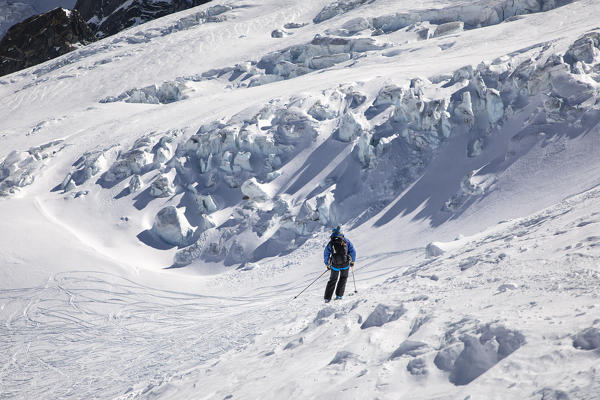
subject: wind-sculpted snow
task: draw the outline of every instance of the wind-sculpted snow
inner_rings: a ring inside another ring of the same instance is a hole
[[[102,103],[107,103],[120,101],[124,101],[128,103],[166,104],[181,100],[187,98],[183,93],[185,91],[186,87],[185,83],[175,82],[165,82],[160,85],[152,85],[142,88],[129,90],[116,97],[110,96],[99,101]]]
[[[586,350],[594,350],[600,348],[600,329],[592,327],[590,327],[576,334],[573,340],[573,346],[576,348]]]
[[[82,185],[90,179],[106,169],[107,161],[105,153],[111,149],[107,149],[103,151],[93,151],[83,154],[73,165],[70,171],[66,176],[61,184],[56,189],[60,189],[66,192],[76,188],[78,186]]]
[[[189,224],[183,213],[173,206],[168,206],[160,210],[157,214],[152,228],[159,237],[168,243],[177,246],[184,246],[188,244],[193,236],[194,230]]]
[[[173,137],[178,135],[178,131],[171,131],[158,138],[156,133],[146,135],[135,141],[131,149],[120,153],[115,161],[102,176],[100,180],[103,185],[110,186],[131,176],[143,174],[154,168],[159,168],[172,157],[172,151],[171,144]],[[134,186],[138,186],[134,182]]]
[[[364,4],[373,2],[375,0],[339,0],[341,1],[336,1],[324,7],[319,13],[313,20],[314,23],[319,23],[334,17],[338,15],[343,14],[356,8]]]
[[[466,385],[491,368],[500,361],[510,355],[525,343],[525,338],[520,332],[509,330],[501,326],[493,326],[487,325],[477,330],[476,334],[463,333],[457,342],[453,332],[447,338],[452,338],[450,343],[437,353],[434,363],[439,368],[450,373],[449,380],[456,385]]]
[[[356,274],[363,279],[396,270],[385,282],[365,289],[359,282],[359,298],[319,305],[322,287],[314,290],[311,299],[277,323],[277,329],[263,333],[242,355],[234,355],[201,377],[189,380],[186,387],[199,386],[215,381],[224,386],[218,397],[248,393],[255,398],[268,389],[256,388],[254,382],[267,371],[269,382],[278,381],[282,388],[296,383],[302,397],[311,398],[323,393],[324,387],[300,386],[301,382],[328,377],[327,387],[336,382],[336,391],[344,390],[347,397],[368,399],[374,394],[382,398],[396,398],[400,389],[431,398],[423,387],[435,386],[436,394],[443,390],[447,396],[461,398],[466,391],[486,397],[495,381],[510,382],[511,388],[501,390],[502,396],[519,397],[526,392],[535,398],[589,397],[598,387],[596,376],[598,333],[594,302],[599,273],[595,264],[599,247],[575,245],[557,249],[555,234],[569,236],[565,244],[582,235],[573,231],[579,225],[589,233],[598,222],[596,211],[600,192],[597,188],[528,217],[505,222],[457,245],[436,259],[420,258],[415,264],[405,265],[410,252],[398,254],[399,265],[393,269],[390,254],[378,254],[361,258]],[[551,378],[573,368],[580,368],[584,381],[566,385]],[[475,256],[483,261],[472,270],[459,271],[456,267],[460,260]],[[509,278],[519,282],[510,292],[496,292],[497,285]],[[536,390],[526,391],[520,387],[530,379],[543,379]],[[590,327],[574,333],[572,324],[565,324],[567,319]],[[524,369],[534,374],[534,378],[524,378]],[[249,369],[240,369],[241,362],[250,362]],[[290,378],[290,374],[303,374],[303,379]],[[568,368],[556,368],[556,362],[563,362]],[[370,321],[368,329],[362,329],[363,320]],[[237,379],[246,378],[240,389]],[[396,319],[393,310],[402,309]],[[384,260],[377,269],[375,260]],[[276,366],[286,365],[282,373]],[[548,260],[547,253],[552,253],[552,261]],[[529,258],[519,257],[525,251]],[[594,203],[594,210],[586,209]],[[301,303],[289,303],[293,307]]]
[[[266,184],[280,176],[279,170],[316,139],[319,133],[316,122],[300,108],[275,105],[266,106],[250,119],[239,120],[233,119],[227,123],[214,123],[201,127],[196,135],[191,136],[179,149],[180,159],[176,167],[182,188],[190,192],[186,195],[192,201],[187,213],[195,213],[202,221],[206,221],[209,214],[217,209],[237,204],[239,205],[225,226],[203,233],[197,243],[177,253],[176,264],[186,264],[198,257],[214,260],[223,260],[228,264],[261,259],[265,252],[278,252],[286,249],[285,242],[292,239],[298,244],[320,226],[319,222],[304,217],[303,210],[310,206],[292,208],[286,196],[273,194]],[[275,226],[276,220],[282,225],[275,233],[271,232],[263,246],[255,249],[241,246],[236,237],[244,231],[251,231],[260,239],[271,226]],[[328,211],[326,202],[314,207],[322,207],[320,215],[326,220]],[[203,223],[207,229],[214,225]]]
[[[419,32],[422,39],[446,35],[462,31],[463,28],[470,29],[483,27],[498,24],[522,15],[547,11],[571,3],[572,0],[506,0],[481,1],[432,9],[424,9],[403,13],[398,13],[369,18],[359,17],[346,22],[340,29],[336,30],[337,34],[344,36],[350,36],[362,31],[370,30],[373,35],[379,35],[396,31],[413,25]],[[327,6],[313,19],[313,23],[319,23],[350,11],[369,2],[366,0],[348,0],[335,2]]]
[[[35,175],[45,166],[47,160],[53,157],[64,148],[63,140],[56,140],[43,145],[31,148],[26,151],[12,151],[0,164],[0,197],[9,196],[19,191],[20,189],[33,183],[35,179]]]
[[[600,64],[597,33],[593,32],[576,41],[566,53],[567,64],[560,54],[550,54],[548,45],[528,51],[537,58],[503,57],[476,67],[466,66],[445,77],[415,78],[405,85],[387,84],[372,98],[363,93],[358,85],[350,85],[324,91],[318,96],[297,97],[285,102],[277,98],[249,117],[246,112],[225,121],[213,121],[204,125],[191,137],[179,138],[176,134],[148,135],[138,140],[129,151],[123,152],[100,180],[107,188],[131,176],[129,194],[150,186],[136,197],[136,207],[142,208],[153,198],[185,194],[176,207],[185,207],[185,215],[196,231],[190,246],[182,249],[175,257],[175,265],[186,265],[197,259],[224,261],[227,265],[258,261],[263,258],[292,251],[321,229],[336,223],[351,223],[357,226],[386,207],[424,172],[450,139],[459,136],[467,138],[464,154],[474,160],[496,157],[494,168],[507,168],[526,148],[521,144],[543,132],[546,140],[568,127],[571,136],[583,132],[600,120],[600,112],[581,104],[594,104],[598,101],[597,68]],[[296,74],[295,68],[308,69],[325,54],[343,54],[353,48],[371,49],[374,43],[357,40],[316,37],[311,44],[286,49],[266,56],[256,65],[239,66],[228,73],[263,69],[265,73],[290,78]],[[485,169],[456,176],[454,191],[439,192],[423,211],[436,224],[462,212],[477,199],[494,190],[495,179],[487,177]],[[516,132],[512,132],[507,152],[490,155],[488,145],[518,114],[536,104],[540,104]],[[323,144],[308,157],[294,179],[287,178],[286,189],[274,190],[268,184],[276,180],[280,186],[285,180],[279,179],[287,164],[318,140]],[[322,172],[324,154],[347,153],[330,171]],[[211,213],[233,206],[227,223],[214,222]],[[300,189],[318,176],[316,187],[301,198],[295,198]],[[376,222],[383,225],[398,212],[392,208]],[[153,94],[139,94],[129,90],[129,98],[159,99]],[[138,177],[151,171],[163,174],[145,182]],[[463,262],[461,269],[466,271],[480,261],[470,259]],[[336,186],[335,182],[352,180],[352,190]],[[249,233],[255,240],[243,243],[237,237]],[[86,177],[99,169],[85,167]]]
[[[234,67],[218,69],[207,71],[191,79],[200,80],[222,78],[234,82],[240,87],[250,87],[263,85],[277,81],[295,78],[319,70],[329,68],[359,57],[366,52],[385,49],[388,45],[384,43],[380,43],[371,38],[340,38],[342,37],[316,35],[310,43],[296,45],[270,53],[262,57],[258,62],[252,61],[238,64]]]
[[[467,20],[484,2],[432,0],[415,15],[466,6],[456,20],[425,20],[387,34],[373,26],[374,16],[399,14],[419,5],[383,0],[360,3],[321,23],[304,25],[331,2],[258,0],[231,10],[218,24],[197,24],[194,18],[176,33],[160,36],[179,21],[209,5],[141,25],[37,68],[42,75],[64,61],[74,64],[37,78],[26,70],[0,82],[3,98],[1,180],[33,184],[14,188],[15,194],[0,201],[0,288],[0,398],[218,399],[433,398],[513,399],[593,398],[600,390],[597,304],[600,248],[600,196],[597,153],[600,126],[598,25],[593,16],[600,8],[594,0],[581,0],[558,9],[476,29]],[[321,257],[331,229],[339,224],[359,254],[341,300],[322,303],[327,274]],[[39,160],[11,150],[26,149],[63,139],[45,151],[49,157]],[[183,86],[177,95],[157,95],[164,83]],[[109,95],[120,102],[97,104]],[[532,12],[546,3],[531,1]],[[283,37],[269,36],[279,28]]]
[[[360,329],[365,329],[373,327],[380,327],[385,324],[396,320],[402,316],[406,311],[402,305],[393,308],[382,304],[378,304],[372,312],[362,324]]]

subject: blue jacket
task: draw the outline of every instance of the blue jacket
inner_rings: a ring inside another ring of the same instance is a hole
[[[348,252],[353,262],[356,260],[356,252],[354,247],[350,241],[346,238],[344,236],[344,240],[346,241],[348,248]],[[329,266],[329,260],[331,253],[331,247],[330,243],[328,243],[324,251],[324,263]],[[349,268],[349,265],[346,266],[341,268],[336,268],[332,266],[331,269],[337,271],[341,270],[345,270]],[[333,235],[330,237],[332,238],[335,236]],[[343,235],[339,235],[342,236],[343,238]]]

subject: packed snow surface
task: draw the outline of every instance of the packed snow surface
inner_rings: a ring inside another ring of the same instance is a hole
[[[0,80],[0,349],[0,399],[26,398],[201,399],[378,399],[595,399],[599,392],[600,317],[598,313],[600,238],[600,99],[600,5],[596,0],[492,1],[292,1],[214,2],[148,22]],[[323,304],[325,276],[294,298],[324,271],[322,256],[331,228],[339,224],[359,254],[343,300]]]

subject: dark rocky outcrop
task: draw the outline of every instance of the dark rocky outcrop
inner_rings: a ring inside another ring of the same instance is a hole
[[[180,11],[209,2],[211,0],[133,0],[124,7],[122,0],[78,0],[75,7],[80,13],[94,31],[98,38],[109,36],[129,27],[141,24],[146,22],[175,12]]]
[[[11,27],[0,42],[0,76],[4,75],[41,63],[69,52],[75,49],[78,43],[85,45],[95,39],[92,31],[78,12],[59,8],[57,8],[46,13],[33,16]]]

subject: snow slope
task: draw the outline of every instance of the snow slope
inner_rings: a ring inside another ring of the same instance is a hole
[[[597,252],[599,111],[600,37],[596,20],[600,7],[595,1],[408,2],[404,1],[263,1],[211,3],[137,26],[58,58],[0,79],[0,227],[0,331],[2,335],[0,398],[278,398],[284,395],[294,398],[597,398],[599,378],[595,368],[600,338],[596,308],[598,283]],[[322,252],[330,227],[340,223],[357,248],[356,295],[326,307],[321,300],[325,277],[294,301],[290,299],[322,273]]]

